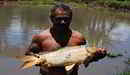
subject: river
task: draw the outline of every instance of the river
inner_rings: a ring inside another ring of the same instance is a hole
[[[129,19],[130,19],[129,13],[123,13],[119,15],[120,12],[114,11],[110,11],[102,9],[81,8],[74,8],[73,11],[73,18],[72,22],[71,27],[72,28],[80,32],[85,36],[91,46],[94,42],[98,47],[103,47],[108,48],[110,52],[120,53],[124,55],[124,56],[111,59],[112,58],[107,58],[107,57],[97,62],[92,63],[86,68],[85,69],[83,65],[81,65],[79,71],[79,75],[117,75],[118,72],[126,72],[130,71],[130,66],[127,62],[130,56],[130,51],[129,53],[130,45],[130,23]],[[35,34],[39,33],[52,25],[49,24],[51,24],[48,15],[49,17],[49,7],[23,7],[19,8],[15,7],[5,7],[1,8],[0,9],[0,75],[39,75],[39,68],[34,66],[35,67],[23,70],[19,69],[20,64],[22,64],[22,62],[14,58],[17,56],[22,56],[25,52],[30,44],[32,35]]]

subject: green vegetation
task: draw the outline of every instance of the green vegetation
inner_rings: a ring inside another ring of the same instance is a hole
[[[126,0],[98,0],[100,1],[96,1],[96,3],[102,6],[107,7],[114,8],[115,9],[126,10],[130,10],[130,1]]]
[[[118,74],[115,75],[130,75],[130,72],[122,72]]]
[[[52,5],[58,2],[63,2],[72,4],[72,5],[81,7],[82,6],[86,7],[86,4],[91,6],[98,7],[107,7],[108,9],[108,7],[113,9],[126,10],[124,11],[130,10],[130,0],[3,0],[3,2],[9,2],[13,1],[14,2],[19,2],[16,4],[20,5],[20,4],[25,6],[32,5],[37,5],[41,6],[46,5]],[[0,6],[2,3],[1,1],[1,3]]]
[[[118,56],[123,56],[123,55],[119,53],[115,53],[109,52],[108,54],[107,52],[107,57],[111,58],[120,57]]]

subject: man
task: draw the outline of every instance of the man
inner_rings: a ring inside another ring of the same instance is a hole
[[[59,48],[67,46],[71,46],[82,45],[86,44],[85,38],[84,38],[82,34],[76,31],[72,31],[70,28],[70,24],[72,19],[72,10],[69,6],[62,4],[58,4],[60,5],[56,5],[51,9],[50,18],[53,25],[52,27],[44,31],[37,35],[34,35],[32,41],[32,42],[29,48],[29,51],[26,52],[26,55],[37,53],[45,51],[53,51]],[[43,75],[65,75],[67,74],[65,70],[64,66],[62,67],[55,67],[49,68],[49,72],[45,72],[42,68],[41,66],[40,70],[40,73]],[[78,65],[74,66],[73,71],[69,74],[72,75],[77,75],[78,73]]]

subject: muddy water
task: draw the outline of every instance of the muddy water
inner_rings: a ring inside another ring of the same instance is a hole
[[[112,59],[108,58],[104,58],[104,59],[97,62],[94,62],[89,65],[88,68],[84,68],[83,64],[80,66],[79,75],[114,75],[118,72],[130,71],[130,65],[126,62],[130,56],[130,51],[129,53],[130,45],[129,47],[130,41],[130,20],[129,22],[130,17],[126,14],[119,15],[119,12],[103,10],[90,9],[82,8],[75,8],[74,10],[73,8],[74,15],[71,27],[74,29],[79,31],[84,34],[84,35],[88,41],[90,46],[94,43],[99,47],[106,47],[111,51],[117,53],[121,53],[125,56]],[[50,22],[48,18],[49,12],[48,7],[27,7],[25,8],[0,8],[0,75],[39,75],[39,68],[35,67],[29,69],[23,70],[19,70],[19,65],[23,63],[16,59],[14,57],[23,55],[31,41],[31,36],[34,34],[41,33],[39,32],[49,27]]]

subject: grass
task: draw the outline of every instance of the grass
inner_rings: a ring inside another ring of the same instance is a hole
[[[95,5],[98,5],[102,7],[115,9],[116,10],[129,10],[130,12],[130,1],[126,1],[112,0],[94,0],[90,1],[86,0],[87,1],[83,1],[79,0],[81,1],[75,0],[64,0],[64,3],[68,4],[76,8],[85,8],[89,6],[87,5],[93,5],[96,9],[97,6]],[[34,7],[39,6],[37,7],[48,6],[55,5],[55,4],[60,2],[60,0],[37,0],[25,1],[20,0],[16,1],[10,1],[6,2],[5,0],[5,4],[7,4],[7,6],[16,6],[14,5],[21,7],[31,7],[29,6],[33,7],[36,6]]]
[[[118,74],[115,75],[130,75],[130,72],[122,72]]]
[[[130,1],[126,1],[112,0],[98,0],[100,1],[96,1],[96,3],[102,6],[108,7],[111,8],[118,9],[123,10],[121,9],[126,10],[130,10]]]
[[[61,3],[53,0],[51,0],[47,1],[49,0],[41,1],[37,0],[39,1],[11,1],[3,3],[6,4],[2,6],[7,7],[46,7],[44,6],[51,7],[53,5],[58,4],[56,3]],[[87,6],[87,4],[83,3],[69,2],[64,2],[64,3],[69,5],[75,8],[86,8]]]

